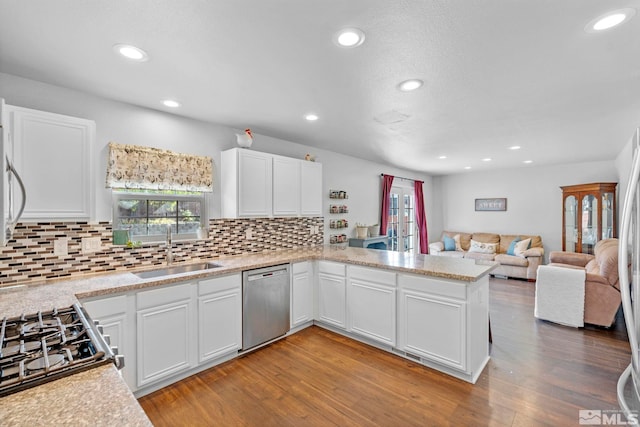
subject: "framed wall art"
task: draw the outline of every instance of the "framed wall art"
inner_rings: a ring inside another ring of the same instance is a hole
[[[475,199],[475,211],[507,211],[507,198],[482,198],[480,199]]]

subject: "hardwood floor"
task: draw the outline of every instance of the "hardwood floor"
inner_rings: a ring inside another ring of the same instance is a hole
[[[537,320],[533,317],[534,283],[492,278],[490,284],[490,312],[493,337],[491,359],[477,383],[473,385],[320,328],[313,326],[247,356],[222,364],[138,400],[155,426],[231,426],[378,425],[382,426],[483,425],[508,426],[563,426],[578,425],[578,409],[618,409],[616,394],[617,379],[631,358],[621,312],[611,330],[593,327],[575,329]]]

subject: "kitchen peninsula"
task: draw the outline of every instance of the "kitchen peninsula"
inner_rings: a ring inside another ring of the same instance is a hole
[[[1,289],[0,312],[7,317],[74,304],[78,301],[89,301],[123,295],[134,296],[138,292],[189,284],[238,275],[241,271],[286,263],[306,263],[312,267],[309,275],[313,290],[313,317],[293,328],[289,334],[309,325],[314,324],[375,346],[470,382],[475,382],[488,361],[488,274],[495,266],[477,265],[471,260],[457,259],[354,248],[319,247],[267,252],[257,254],[216,258],[219,268],[146,280],[128,272],[12,288]],[[0,418],[9,425],[50,421],[51,410],[25,411],[32,404],[43,404],[39,396],[53,396],[51,405],[57,405],[55,396],[66,396],[70,390],[82,398],[64,412],[73,411],[83,413],[87,420],[116,422],[126,420],[127,424],[147,425],[148,421],[130,391],[112,366],[97,368],[0,398]],[[190,367],[168,380],[173,381],[237,356],[238,349],[225,356],[205,364]],[[133,349],[124,350],[126,368],[136,369],[136,358],[131,356]],[[90,402],[96,391],[114,393],[119,397]],[[138,396],[147,392],[144,387],[135,391]]]

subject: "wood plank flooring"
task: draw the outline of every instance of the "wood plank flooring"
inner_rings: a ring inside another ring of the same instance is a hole
[[[617,379],[631,358],[621,312],[611,330],[594,327],[575,329],[537,320],[533,317],[534,283],[492,278],[490,282],[490,312],[493,337],[491,359],[475,386],[369,346],[313,326],[247,356],[219,365],[138,400],[155,426],[422,426],[450,425],[455,426],[578,426],[578,409],[618,409],[616,394]]]

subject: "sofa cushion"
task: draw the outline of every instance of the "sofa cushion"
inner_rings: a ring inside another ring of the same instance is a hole
[[[499,244],[500,242],[500,236],[499,234],[489,233],[472,233],[474,234],[470,238],[478,242],[487,243],[495,243]]]
[[[516,243],[514,250],[514,255],[517,256],[525,258],[524,252],[528,249],[529,249],[531,243],[531,239],[529,238],[530,239],[525,239],[520,241]]]
[[[517,239],[522,240],[530,238],[531,240],[530,248],[543,247],[542,240],[540,236],[518,235],[500,234],[500,244],[499,248],[498,253],[507,253],[510,246],[513,240]]]
[[[619,288],[618,265],[618,244],[617,239],[607,239],[599,242],[594,249],[595,255],[595,259],[589,262],[586,266],[587,273],[602,275],[612,286]]]
[[[496,254],[491,253],[491,254],[476,252],[467,252],[464,254],[464,258],[469,259],[480,260],[493,261],[495,258]]]
[[[502,265],[508,265],[522,267],[527,267],[529,263],[527,259],[522,257],[505,254],[497,254],[495,257],[495,261],[500,263]]]
[[[515,247],[518,242],[522,240],[519,238],[521,237],[517,236],[510,243],[506,252],[507,255],[515,256]],[[502,244],[502,238],[501,240],[501,246]]]
[[[490,254],[495,254],[497,249],[498,243],[487,243],[481,242],[471,239],[470,247],[469,248],[469,252],[476,252]]]
[[[522,235],[521,238],[524,239],[530,238],[531,242],[529,248],[533,248],[538,247],[542,248],[543,246],[541,236],[528,236]]]
[[[469,249],[471,235],[470,233],[456,232],[447,231],[443,231],[442,235],[445,236],[445,235],[455,239],[455,235],[459,235],[460,247],[461,248],[457,250],[461,250],[465,251]]]

